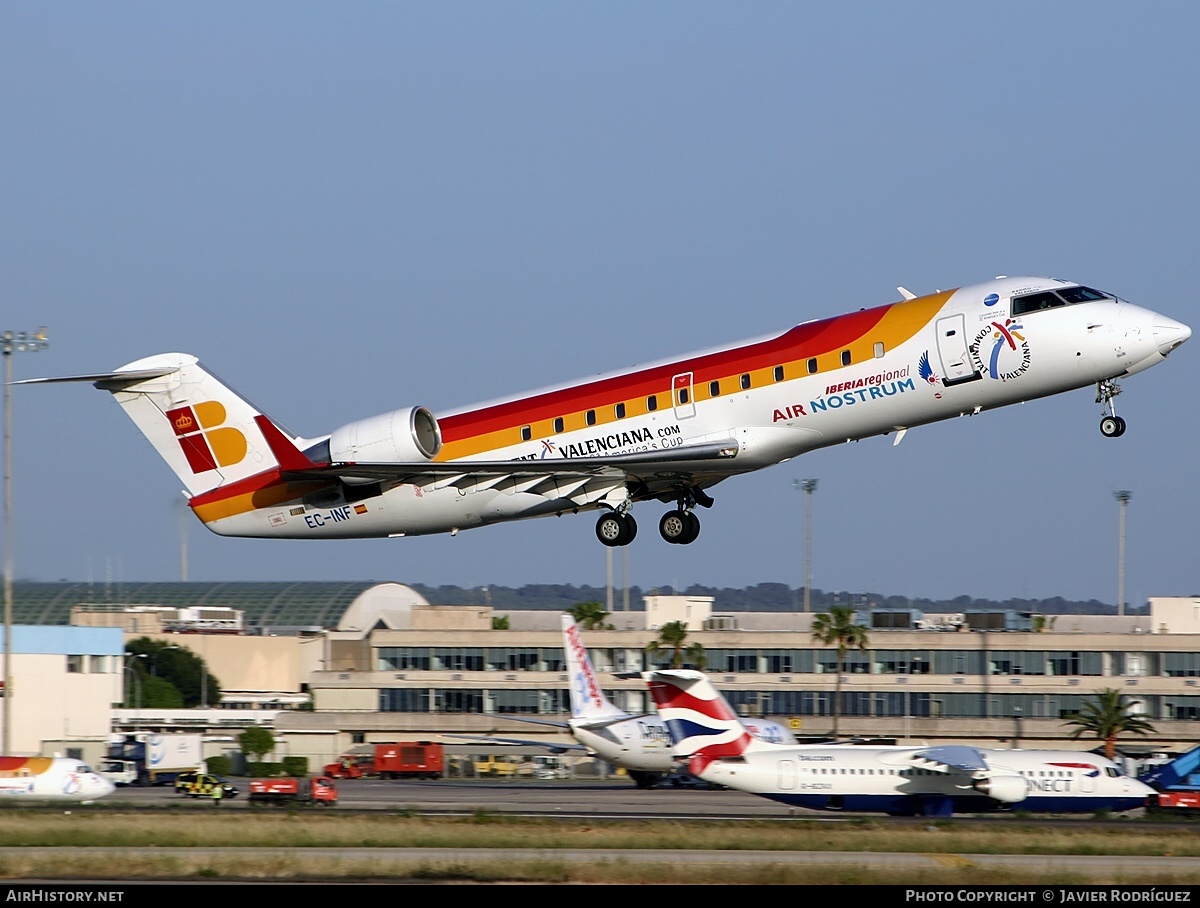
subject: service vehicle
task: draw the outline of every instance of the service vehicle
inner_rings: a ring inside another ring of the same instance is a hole
[[[476,758],[473,763],[474,771],[477,776],[498,777],[510,777],[518,774],[519,765],[503,755],[483,755]]]
[[[445,770],[444,749],[441,744],[425,741],[413,742],[396,742],[375,744],[369,756],[361,754],[350,754],[324,767],[324,774],[330,778],[343,779],[370,777],[385,779],[413,778],[422,779],[435,779],[443,777]]]
[[[168,785],[174,783],[181,772],[199,771],[203,766],[203,736],[199,734],[163,734],[139,732],[114,735],[109,741],[106,756],[97,766],[98,773],[118,786]]]
[[[320,776],[309,779],[300,779],[293,777],[251,779],[248,786],[247,800],[253,804],[335,806],[337,802],[337,786],[334,780],[326,776]]]
[[[218,785],[222,788],[222,798],[235,798],[240,790],[235,786],[218,776],[204,772],[184,773],[181,778],[176,780],[175,792],[181,795],[195,798],[204,797],[212,797],[213,791]]]

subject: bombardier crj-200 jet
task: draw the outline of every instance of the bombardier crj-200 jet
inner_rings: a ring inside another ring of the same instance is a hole
[[[1101,810],[1124,811],[1144,807],[1154,790],[1125,774],[1111,761],[1094,753],[1063,750],[1000,750],[961,745],[862,745],[850,744],[776,745],[752,737],[704,673],[692,670],[660,670],[641,673],[672,736],[674,752],[690,773],[707,782],[758,795],[789,805],[822,810],[937,816],[1011,809],[1030,812],[1089,813]]]
[[[144,358],[111,372],[29,382],[86,380],[111,393],[181,479],[191,508],[208,529],[225,536],[324,539],[452,533],[515,519],[599,510],[595,532],[605,546],[626,546],[636,535],[633,505],[652,500],[670,505],[659,521],[659,534],[669,543],[690,544],[701,531],[694,507],[714,504],[708,490],[731,476],[778,464],[812,450],[872,436],[892,434],[897,444],[911,427],[1096,385],[1103,435],[1119,437],[1127,425],[1114,406],[1119,380],[1160,363],[1192,334],[1181,322],[1075,282],[1035,277],[1007,277],[919,297],[900,288],[902,301],[799,324],[784,333],[440,414],[417,405],[346,423],[329,433],[306,438],[289,431],[217,379],[191,355],[173,352]]]

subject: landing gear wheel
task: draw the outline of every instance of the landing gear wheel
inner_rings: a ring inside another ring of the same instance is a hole
[[[683,538],[679,540],[679,544],[689,544],[695,541],[700,532],[700,521],[694,512],[685,512],[685,517],[688,527]]]
[[[600,542],[607,546],[612,547],[620,545],[620,539],[624,531],[624,523],[616,512],[608,512],[601,515],[596,524],[595,531]]]
[[[622,515],[614,511],[602,514],[598,520],[595,529],[597,537],[604,545],[611,547],[623,546],[629,544],[636,535],[637,529],[636,523],[630,514]]]
[[[1109,416],[1103,418],[1100,423],[1100,431],[1106,437],[1114,438],[1123,435],[1126,429],[1126,422],[1122,417],[1116,416]]]
[[[700,529],[700,521],[692,511],[674,510],[666,513],[660,521],[659,532],[663,539],[669,543],[676,544],[688,544],[692,542],[698,537]]]
[[[637,532],[637,525],[632,514],[627,512],[622,516],[622,520],[625,525],[625,535],[618,544],[623,546],[631,543],[636,536]]]
[[[678,544],[688,529],[684,511],[674,510],[664,514],[659,523],[659,531],[662,538],[669,543]]]

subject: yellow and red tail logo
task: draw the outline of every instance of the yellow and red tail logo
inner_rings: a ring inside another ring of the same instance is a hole
[[[246,438],[242,432],[235,428],[223,426],[227,414],[224,406],[216,401],[207,401],[166,411],[166,415],[172,426],[193,473],[199,474],[238,463],[245,457],[248,449]]]

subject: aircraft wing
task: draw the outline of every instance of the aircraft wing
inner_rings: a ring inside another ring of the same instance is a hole
[[[577,744],[549,743],[551,742],[501,737],[449,734],[443,734],[442,737],[470,741],[475,741],[482,744],[497,745],[532,746],[545,749],[554,754],[559,754],[571,751],[588,752],[587,748]]]
[[[282,478],[291,481],[345,479],[364,481],[386,481],[419,485],[443,482],[498,486],[504,483],[535,484],[544,479],[586,480],[594,478],[606,478],[644,483],[650,490],[666,482],[674,486],[680,479],[702,474],[727,475],[730,471],[717,465],[736,459],[740,447],[733,438],[662,450],[638,452],[618,455],[525,460],[467,460],[440,462],[427,461],[406,463],[359,463],[335,462],[282,470]]]
[[[987,776],[990,769],[982,753],[976,748],[963,745],[944,745],[926,748],[913,752],[910,759],[914,766],[934,772],[949,773],[962,773],[974,779],[981,779]]]

